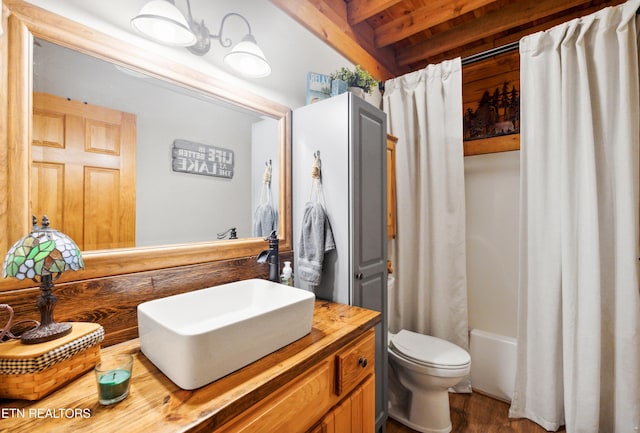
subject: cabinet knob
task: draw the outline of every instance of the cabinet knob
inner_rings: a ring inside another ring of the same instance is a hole
[[[355,276],[356,279],[361,280],[363,279],[363,274],[361,273],[356,273]]]
[[[363,368],[365,368],[368,364],[368,362],[366,358],[360,357],[358,360],[358,364]]]

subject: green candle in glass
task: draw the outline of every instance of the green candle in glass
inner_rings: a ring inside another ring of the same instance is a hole
[[[109,405],[121,401],[128,396],[133,362],[133,357],[130,355],[115,355],[103,359],[96,365],[95,369],[99,398],[99,402],[104,405]]]

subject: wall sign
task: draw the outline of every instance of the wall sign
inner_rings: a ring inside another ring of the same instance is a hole
[[[209,145],[202,144],[180,139],[176,139],[173,144],[172,155],[172,168],[174,172],[180,172],[233,179],[234,167],[234,151]]]

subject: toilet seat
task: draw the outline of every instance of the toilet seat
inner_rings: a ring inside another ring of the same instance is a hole
[[[445,340],[435,337],[417,333],[403,329],[399,333],[389,336],[389,348],[397,355],[410,361],[425,367],[456,370],[468,368],[471,360],[469,353],[458,346]]]

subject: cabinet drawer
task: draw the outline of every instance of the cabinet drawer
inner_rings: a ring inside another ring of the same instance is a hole
[[[350,390],[368,375],[373,374],[375,362],[375,338],[374,329],[371,330],[336,355],[336,394],[340,395]]]

